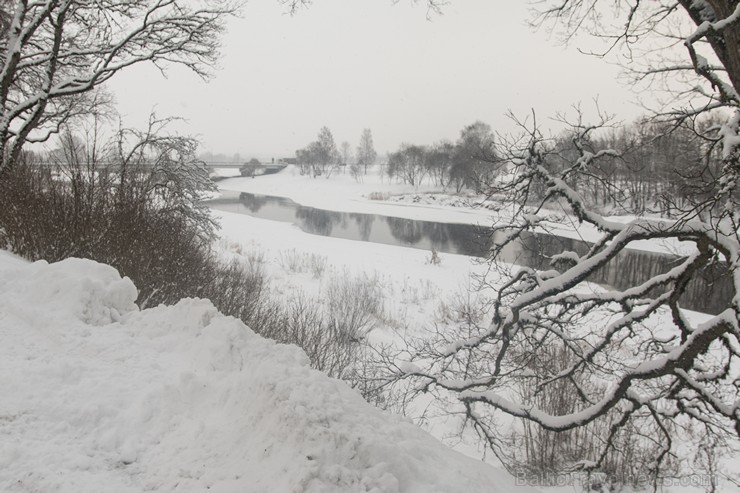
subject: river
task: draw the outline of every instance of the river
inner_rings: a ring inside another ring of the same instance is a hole
[[[207,201],[210,207],[217,210],[245,214],[255,217],[295,224],[306,233],[362,241],[409,247],[485,258],[494,240],[487,228],[467,224],[441,223],[392,217],[373,214],[337,212],[303,206],[288,199],[240,192],[224,191],[220,198]],[[667,271],[682,259],[678,256],[639,250],[626,249],[588,279],[596,283],[621,289],[641,283],[653,276]],[[588,250],[589,244],[580,240],[544,234],[529,233],[520,241],[507,247],[500,259],[506,262],[542,269],[550,269],[549,260],[552,255],[565,251],[574,251],[582,255]],[[729,276],[718,267],[704,272],[690,282],[680,304],[685,308],[712,314],[718,313],[728,307],[732,288]]]

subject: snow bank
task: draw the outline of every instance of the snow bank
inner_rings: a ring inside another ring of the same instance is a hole
[[[286,492],[477,492],[514,491],[513,479],[498,470],[448,449],[406,420],[375,410],[345,385],[309,368],[304,354],[296,347],[279,345],[255,335],[239,321],[219,314],[209,301],[188,299],[177,304],[138,311],[134,303],[136,288],[110,267],[74,258],[52,265],[42,262],[28,264],[8,255],[0,255],[0,440],[0,491],[128,492],[143,491]]]

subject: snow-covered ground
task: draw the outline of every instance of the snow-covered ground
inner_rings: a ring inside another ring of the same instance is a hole
[[[418,186],[411,186],[384,176],[378,167],[371,167],[367,175],[363,175],[359,181],[352,178],[348,172],[340,170],[326,178],[301,175],[298,168],[292,165],[276,174],[251,178],[238,177],[219,181],[220,189],[288,198],[299,204],[320,209],[353,213],[364,213],[418,220],[488,226],[496,222],[507,220],[505,208],[469,193],[453,194],[427,181]],[[592,242],[599,238],[599,232],[592,225],[580,225],[566,216],[558,223],[546,222],[549,231],[561,236]],[[674,241],[661,240],[657,241],[634,241],[627,248],[666,253],[685,253],[694,248]],[[625,223],[635,218],[627,215],[607,217],[612,221]],[[493,212],[492,207],[500,209]]]
[[[297,167],[289,166],[279,173],[253,178],[236,178],[225,180],[219,183],[219,187],[225,190],[233,190],[289,198],[302,205],[328,210],[356,213],[374,213],[382,215],[412,219],[475,224],[488,224],[492,216],[490,211],[477,209],[472,207],[450,207],[445,204],[438,205],[426,204],[421,205],[396,202],[387,199],[396,196],[438,191],[437,187],[427,184],[416,187],[400,183],[382,176],[377,168],[372,169],[358,181],[354,179],[347,173],[338,172],[333,174],[327,179],[322,177],[312,178],[307,175],[301,175]],[[370,197],[376,197],[382,200],[375,200]]]
[[[214,167],[210,168],[209,172],[211,179],[215,181],[219,181],[224,179],[236,177],[240,177],[241,175],[239,168],[218,168]]]
[[[474,276],[489,275],[488,282],[495,282],[486,266],[473,258],[459,255],[442,254],[439,266],[429,264],[429,251],[312,235],[305,233],[295,226],[228,212],[214,211],[222,226],[222,246],[227,254],[245,258],[258,256],[277,294],[288,297],[298,292],[306,292],[319,298],[332,275],[353,275],[376,279],[383,287],[388,318],[392,323],[378,326],[370,335],[370,340],[385,343],[396,341],[405,336],[424,337],[424,330],[433,330],[435,320],[441,308],[468,294],[471,287],[475,285]],[[286,196],[303,204],[335,210],[365,212],[436,220],[442,217],[449,218],[460,210],[460,205],[426,205],[423,199],[409,204],[389,204],[367,199],[367,194],[376,192],[390,199],[394,193],[404,193],[402,185],[377,182],[373,184],[367,177],[363,184],[341,175],[327,180],[306,178],[295,173],[250,179],[238,179],[221,182],[224,188],[278,196]],[[424,418],[411,414],[419,424],[445,443],[472,457],[483,458],[483,451],[471,435],[459,432],[461,421],[435,414],[434,409],[426,408]],[[303,256],[308,264],[310,256],[322,258],[326,263],[326,272],[318,276],[308,268],[301,271],[289,268],[285,259],[289,256]],[[707,315],[686,311],[687,317],[696,322],[707,319]],[[472,210],[464,213],[483,216],[491,213]],[[490,455],[485,460],[496,464]],[[682,491],[702,491],[690,488]]]
[[[220,315],[208,301],[187,299],[174,306],[161,306],[140,311],[135,307],[136,288],[109,266],[72,258],[55,264],[26,262],[0,251],[0,412],[0,491],[78,492],[203,491],[230,492],[518,492],[508,474],[448,449],[407,420],[374,409],[346,385],[309,368],[304,354],[295,347],[278,345],[256,335],[238,320]]]
[[[73,259],[51,265],[41,262],[31,264],[0,251],[0,429],[0,491],[217,491],[226,492],[341,491],[408,492],[517,491],[514,478],[492,465],[466,457],[443,445],[441,441],[478,460],[484,455],[479,445],[458,430],[460,421],[431,413],[418,421],[434,438],[408,420],[374,409],[344,384],[309,368],[301,350],[262,339],[238,321],[219,314],[207,300],[184,300],[174,306],[139,310],[134,306],[135,288],[112,269],[92,262]],[[386,321],[369,334],[372,341],[394,341],[411,331],[417,336],[432,325],[441,306],[469,292],[472,275],[484,275],[487,267],[466,256],[442,254],[439,266],[429,263],[429,251],[310,235],[289,224],[223,212],[214,212],[222,224],[222,254],[262,264],[275,293],[286,295],[301,291],[320,298],[331,276],[363,276],[374,279],[383,287]],[[290,171],[285,174],[220,181],[224,188],[288,197],[305,204],[330,209],[373,213],[440,221],[485,223],[492,213],[449,203],[429,204],[408,197],[421,191],[366,176],[364,184],[342,175],[327,180],[306,178]],[[290,268],[289,256],[322,258],[322,274]],[[394,194],[405,195],[407,203],[390,203]],[[390,200],[383,202],[366,198],[373,192]]]
[[[378,343],[396,343],[403,345],[405,337],[432,337],[440,311],[462,299],[487,295],[476,291],[482,280],[489,285],[496,285],[499,274],[479,258],[450,254],[439,254],[440,264],[430,264],[430,253],[424,250],[308,234],[294,225],[252,217],[248,215],[212,210],[221,226],[221,248],[225,255],[239,258],[244,262],[253,262],[257,258],[277,296],[287,299],[299,293],[305,293],[321,302],[327,283],[337,276],[370,279],[382,288],[387,323],[378,325],[370,334],[371,341]],[[459,442],[455,428],[460,423],[450,422],[435,429],[437,423],[423,420],[433,434],[474,457],[481,458],[481,451],[478,447]],[[710,315],[685,310],[685,316],[694,323],[709,319]],[[319,275],[311,270],[312,256],[325,264]],[[304,263],[300,268],[290,267],[291,263]],[[594,285],[587,285],[584,289],[602,289]]]

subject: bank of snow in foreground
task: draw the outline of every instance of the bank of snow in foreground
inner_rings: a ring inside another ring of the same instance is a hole
[[[0,251],[0,439],[0,491],[136,492],[143,491],[277,492],[506,492],[514,490],[514,481],[507,474],[448,449],[409,422],[371,407],[344,384],[309,368],[304,354],[295,347],[278,345],[256,335],[236,319],[223,316],[208,301],[188,299],[176,304],[139,311],[134,303],[137,289],[111,267],[84,260],[72,259],[50,265],[43,262],[28,264]]]

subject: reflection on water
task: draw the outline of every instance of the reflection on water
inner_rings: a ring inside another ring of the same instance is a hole
[[[293,223],[307,233],[340,238],[411,247],[427,250],[435,249],[440,252],[485,257],[493,240],[484,229],[474,225],[440,223],[366,214],[336,212],[301,206],[288,199],[225,191],[222,197],[207,202],[213,209],[246,214],[261,218]],[[677,256],[634,250],[625,250],[592,276],[591,281],[620,289],[640,283],[675,266],[681,259]],[[539,269],[550,269],[549,260],[551,256],[564,251],[574,251],[582,255],[590,248],[587,243],[569,238],[531,233],[523,237],[521,241],[506,248],[500,260]],[[692,280],[681,300],[683,307],[709,313],[717,313],[728,305],[732,289],[728,275],[716,269]]]
[[[362,214],[358,214],[350,213],[349,215],[350,219],[354,221],[357,225],[358,230],[359,234],[359,239],[363,241],[369,241],[375,219],[375,215]]]

